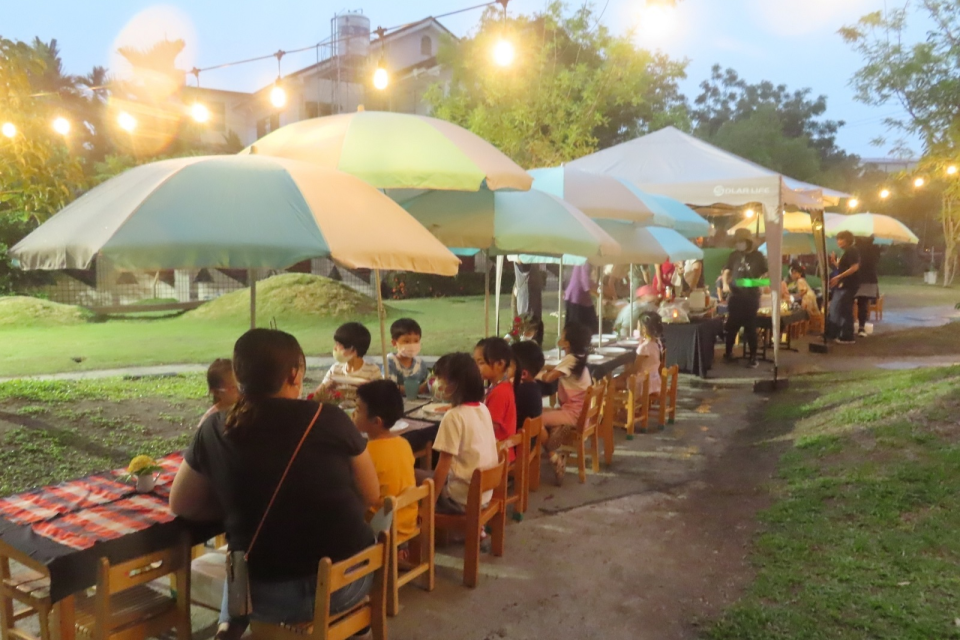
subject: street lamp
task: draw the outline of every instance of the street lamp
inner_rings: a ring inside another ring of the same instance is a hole
[[[52,126],[55,132],[61,135],[66,136],[70,132],[71,126],[70,122],[66,118],[62,117],[58,117],[53,121]]]
[[[128,132],[132,132],[136,128],[137,124],[136,120],[133,116],[126,112],[121,112],[118,117],[118,123],[121,128],[122,129]]]
[[[16,137],[17,129],[13,123],[7,122],[0,127],[0,131],[5,137],[10,138]]]

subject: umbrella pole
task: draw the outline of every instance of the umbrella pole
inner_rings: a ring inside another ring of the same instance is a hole
[[[496,293],[495,306],[495,335],[500,337],[500,308],[503,270],[504,264],[504,258],[502,255],[498,255],[496,261],[496,268],[495,289]]]
[[[604,277],[601,270],[598,279],[598,292],[597,305],[598,327],[598,349],[603,346],[603,333],[602,329],[603,323],[603,281]]]
[[[484,285],[485,292],[484,309],[484,337],[490,336],[489,327],[490,286],[489,254],[487,252],[484,269],[485,270]]]
[[[557,315],[558,319],[558,331],[557,340],[558,356],[559,354],[559,342],[562,336],[563,320],[563,286],[562,282],[563,270],[563,255],[560,256],[558,271],[558,311]]]
[[[634,306],[636,302],[635,268],[635,264],[630,264],[630,292],[628,300],[628,304],[630,311],[630,324],[628,330],[628,338],[632,337],[634,329],[633,323],[634,311]]]
[[[256,329],[256,270],[252,269],[248,269],[248,279],[250,283],[250,329]]]
[[[380,335],[382,356],[383,372],[385,377],[388,370],[385,324],[385,311],[383,303],[381,281],[380,273],[379,269],[374,269],[374,284],[376,291]]]

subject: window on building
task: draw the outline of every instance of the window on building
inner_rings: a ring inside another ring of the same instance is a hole
[[[219,132],[226,132],[226,121],[225,104],[222,102],[211,102],[207,104],[210,115],[210,126],[212,130]]]
[[[305,114],[306,118],[313,118],[330,115],[334,112],[331,104],[323,102],[307,101],[305,104]]]
[[[432,39],[428,36],[424,36],[421,38],[420,49],[422,55],[430,57],[433,56]]]
[[[257,137],[258,139],[280,128],[280,117],[279,113],[274,113],[258,120],[256,126],[257,130]]]

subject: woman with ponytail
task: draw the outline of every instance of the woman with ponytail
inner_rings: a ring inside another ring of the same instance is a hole
[[[229,413],[213,413],[201,425],[174,482],[169,499],[172,512],[190,520],[223,520],[230,551],[247,550],[253,617],[264,622],[294,624],[312,621],[318,563],[324,556],[338,563],[374,543],[374,537],[364,518],[366,508],[380,499],[377,476],[364,440],[348,416],[337,407],[300,399],[306,358],[294,336],[277,330],[251,329],[236,342],[232,364],[241,396]],[[331,610],[343,610],[359,602],[370,588],[370,581],[359,581],[332,595]],[[219,638],[238,636],[246,627],[247,619],[227,616],[225,595]]]

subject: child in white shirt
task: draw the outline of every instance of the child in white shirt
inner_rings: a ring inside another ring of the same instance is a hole
[[[356,388],[360,383],[381,379],[381,370],[377,365],[365,362],[363,358],[366,354],[371,343],[371,334],[365,326],[356,322],[350,322],[340,326],[335,333],[334,338],[335,343],[333,354],[336,361],[327,372],[321,383],[312,395],[319,400],[330,399],[336,390],[341,396],[341,400],[348,402],[355,400]],[[334,380],[338,378],[357,378],[357,384],[338,383]]]
[[[400,318],[391,325],[391,334],[392,344],[396,352],[387,355],[387,371],[383,373],[385,378],[393,380],[405,392],[406,381],[415,380],[418,387],[418,392],[423,393],[427,391],[427,379],[429,375],[429,370],[419,355],[421,350],[422,330],[418,322],[410,318]]]

